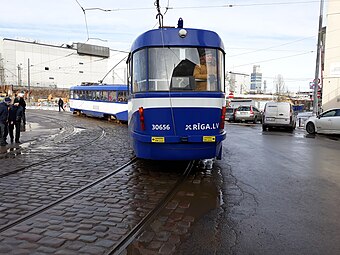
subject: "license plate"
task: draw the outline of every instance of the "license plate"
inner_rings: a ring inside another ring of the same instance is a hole
[[[216,141],[216,137],[214,136],[203,136],[203,142],[215,142]]]
[[[229,118],[226,118],[226,120],[229,120]]]
[[[165,142],[165,138],[163,137],[152,137],[152,140],[150,140],[154,143],[164,143]]]
[[[266,118],[267,121],[274,121],[276,119],[274,118]]]

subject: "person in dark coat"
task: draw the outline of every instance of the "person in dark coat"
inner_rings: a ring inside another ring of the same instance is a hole
[[[10,123],[8,125],[9,129],[9,133],[11,141],[12,144],[14,140],[14,133],[13,135],[14,128],[15,126],[15,141],[16,143],[20,143],[20,132],[21,122],[23,118],[23,108],[20,104],[19,100],[16,98],[14,101],[13,105],[10,107],[9,114],[8,122]]]
[[[64,106],[64,100],[63,102],[62,98],[59,98],[58,104],[59,108],[59,112],[60,112],[62,108],[63,111],[65,111]]]
[[[8,126],[8,108],[11,101],[12,100],[8,97],[6,97],[4,101],[5,102],[0,103],[0,146],[6,146],[7,142],[6,142],[8,131],[7,124]]]
[[[26,108],[26,103],[23,97],[23,94],[19,94],[19,105],[22,106],[23,109],[22,122],[25,128],[26,122],[26,114],[25,116]]]

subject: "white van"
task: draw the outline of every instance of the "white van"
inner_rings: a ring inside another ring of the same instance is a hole
[[[291,104],[287,102],[268,102],[265,106],[263,116],[262,128],[264,132],[265,131],[270,128],[275,127],[273,128],[278,128],[282,127],[292,131],[295,129],[296,125],[296,117],[294,113],[293,108]]]

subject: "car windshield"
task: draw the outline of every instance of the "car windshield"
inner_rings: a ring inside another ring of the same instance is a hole
[[[233,113],[234,112],[234,108],[227,108],[226,111],[228,113]]]
[[[224,88],[224,55],[221,50],[209,48],[188,48],[172,47],[156,48],[148,48],[140,50],[134,53],[132,59],[133,64],[132,71],[133,92],[156,91],[180,91],[184,92],[189,91],[222,91]]]

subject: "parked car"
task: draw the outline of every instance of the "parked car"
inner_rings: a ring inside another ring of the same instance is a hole
[[[289,130],[292,131],[296,128],[296,116],[294,113],[292,105],[288,102],[268,102],[265,106],[263,116],[262,127],[263,131],[266,131],[268,127],[269,128],[284,128]]]
[[[236,108],[228,107],[226,110],[226,115],[225,120],[229,122],[231,122],[235,121],[235,114]]]
[[[305,123],[305,127],[307,132],[310,134],[318,133],[331,134],[340,134],[340,108],[334,108],[328,110],[317,116],[313,116],[308,119]]]
[[[250,121],[254,123],[255,123],[258,121],[262,122],[262,113],[256,107],[252,106],[240,106],[236,109],[235,114],[235,121],[238,122],[243,122]]]

